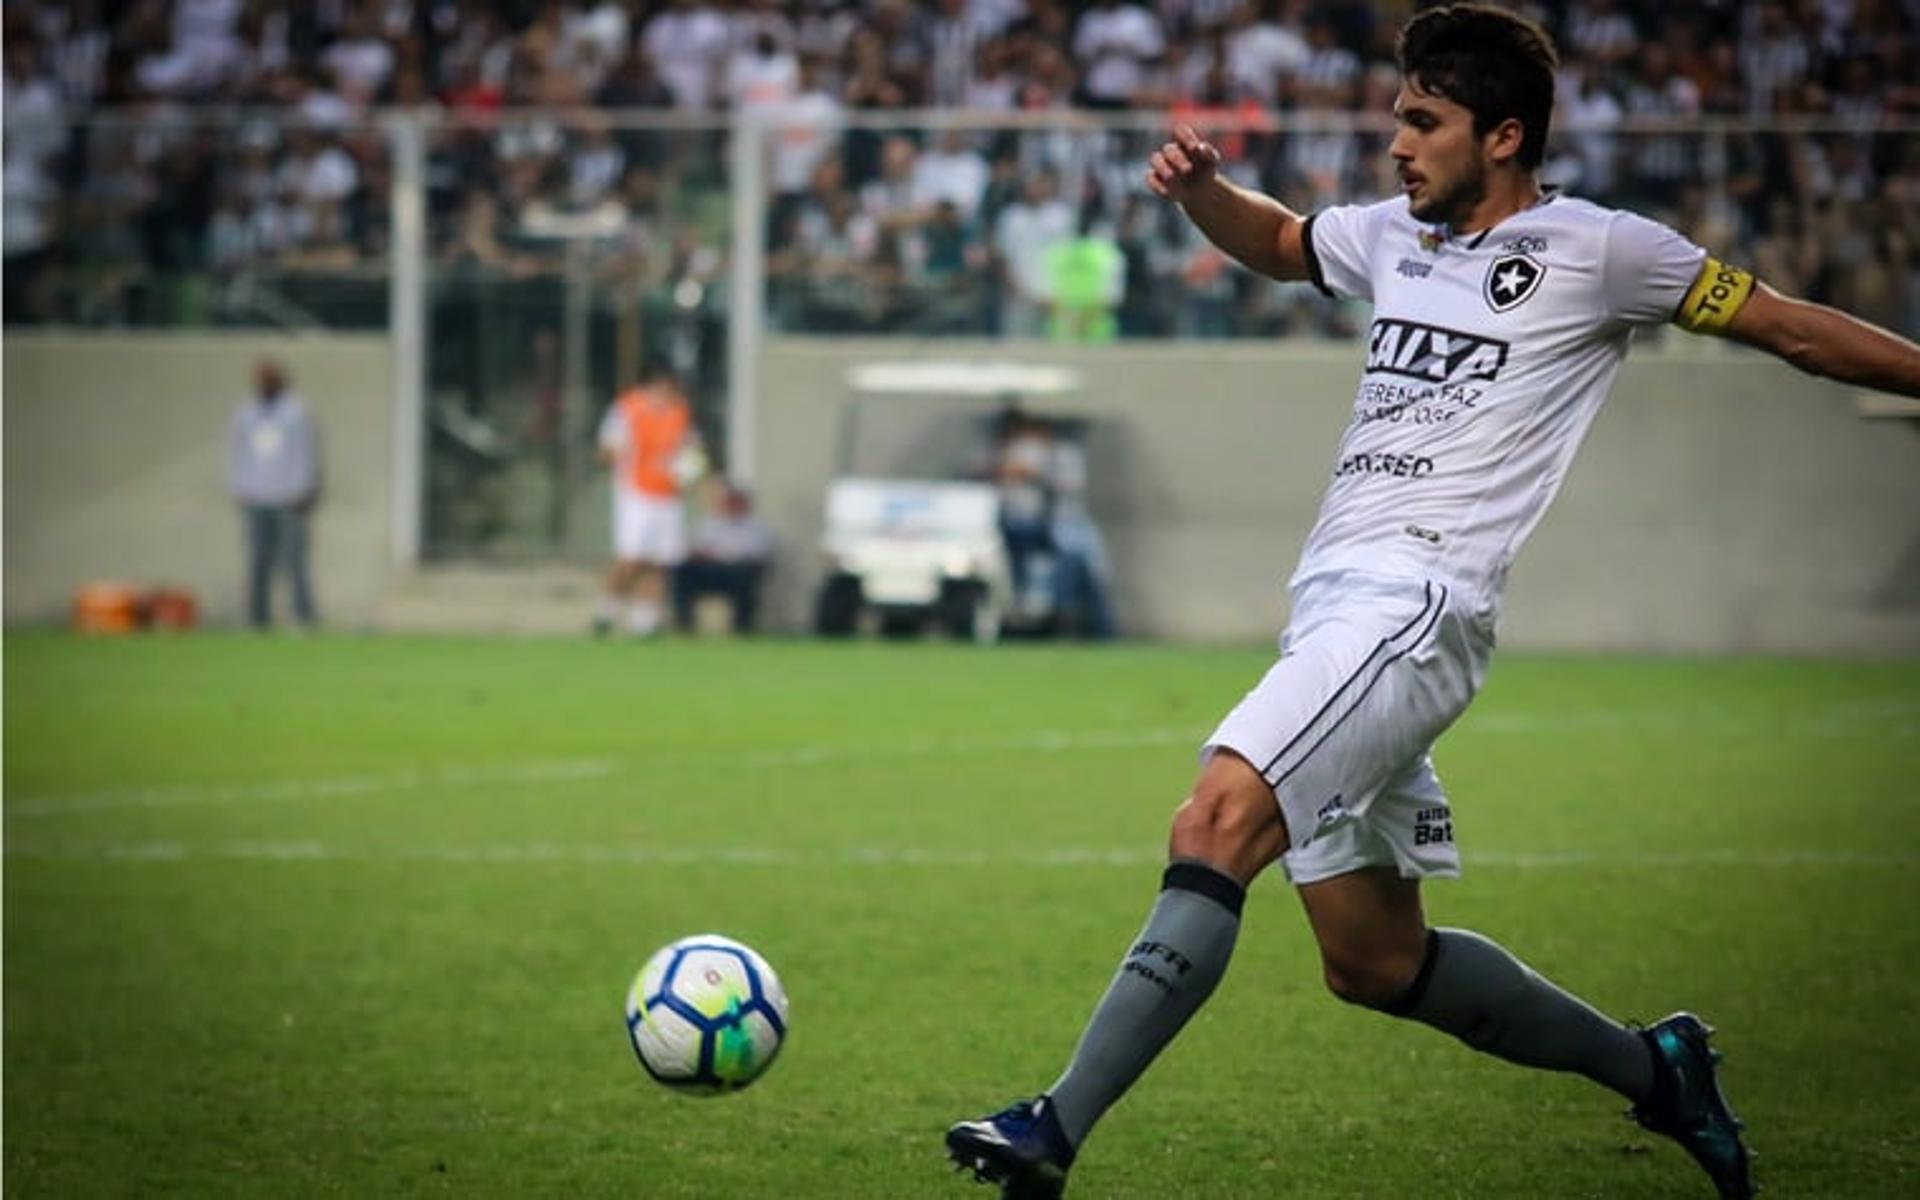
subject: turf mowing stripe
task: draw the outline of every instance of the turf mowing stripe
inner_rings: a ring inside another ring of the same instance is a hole
[[[628,764],[614,759],[587,759],[313,778],[225,785],[142,786],[62,795],[46,794],[7,800],[4,813],[11,819],[147,808],[165,808],[240,803],[295,803],[370,796],[386,792],[448,786],[545,784],[601,779],[641,765],[694,764],[750,770],[786,770],[844,762],[996,753],[1101,751],[1190,745],[1197,754],[1209,731],[1204,728],[1155,728],[1099,731],[1040,730],[1009,737],[900,740],[886,743],[817,743],[731,754],[723,747],[696,758],[678,755],[646,756]],[[1574,733],[1585,730],[1675,729],[1698,735],[1712,720],[1699,712],[1637,713],[1577,711],[1557,714],[1490,714],[1465,718],[1460,736]],[[1920,733],[1913,705],[1900,702],[1822,713],[1784,727],[1797,735],[1853,738]],[[1727,722],[1730,732],[1744,728]]]
[[[488,865],[538,864],[839,866],[1142,867],[1163,863],[1163,850],[1075,847],[987,852],[901,847],[870,847],[808,852],[766,847],[614,847],[554,844],[441,845],[385,849],[333,845],[316,841],[241,841],[205,844],[169,841],[92,844],[9,839],[4,856],[23,860],[184,862],[189,861],[342,862],[346,863],[429,862]],[[1533,870],[1604,868],[1738,867],[1743,868],[1909,868],[1920,864],[1920,852],[1882,852],[1795,850],[1774,852],[1723,849],[1659,853],[1490,851],[1464,856],[1468,866]]]

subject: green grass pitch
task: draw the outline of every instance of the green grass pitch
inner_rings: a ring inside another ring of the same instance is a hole
[[[1050,1081],[1153,897],[1168,813],[1192,777],[1194,744],[1268,664],[1266,649],[1031,648],[853,645],[204,637],[119,641],[18,634],[5,642],[4,1188],[7,1195],[425,1195],[725,1197],[975,1197],[988,1193],[944,1169],[941,1130]],[[1431,918],[1485,931],[1609,1012],[1646,1020],[1689,1006],[1720,1026],[1730,1093],[1751,1124],[1762,1180],[1781,1198],[1920,1195],[1920,664],[1507,657],[1437,755],[1467,859],[1466,878],[1428,889]],[[1342,1006],[1323,992],[1298,905],[1277,873],[1254,886],[1235,963],[1214,1000],[1085,1147],[1074,1192],[1085,1197],[1688,1197],[1708,1194],[1690,1162],[1620,1119],[1620,1103],[1587,1083],[1485,1061],[1432,1031]],[[707,930],[742,938],[771,958],[792,996],[792,1037],[768,1078],[735,1097],[690,1100],[651,1085],[628,1053],[620,1010],[629,976],[659,943]]]

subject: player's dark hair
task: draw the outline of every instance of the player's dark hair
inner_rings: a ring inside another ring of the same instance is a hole
[[[1538,24],[1512,12],[1482,4],[1460,3],[1434,8],[1416,15],[1399,32],[1395,54],[1403,78],[1414,88],[1454,101],[1472,113],[1475,136],[1483,136],[1505,120],[1518,119],[1524,131],[1516,159],[1520,167],[1537,168],[1543,160],[1554,95],[1554,75],[1559,59],[1548,34]]]

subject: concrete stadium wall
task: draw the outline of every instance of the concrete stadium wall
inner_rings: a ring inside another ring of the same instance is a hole
[[[1636,351],[1558,501],[1515,568],[1501,638],[1509,647],[1675,651],[1920,654],[1920,439],[1914,422],[1861,420],[1850,392],[1718,343],[1672,337],[1667,347]],[[1089,499],[1115,560],[1117,609],[1128,633],[1216,641],[1270,639],[1285,619],[1284,580],[1315,513],[1354,386],[1358,354],[1352,345],[1171,344],[1092,348],[796,339],[769,342],[759,364],[764,393],[756,439],[761,507],[784,547],[768,607],[774,627],[805,629],[815,582],[823,491],[837,464],[847,367],[860,362],[942,359],[1066,362],[1082,369],[1087,384],[1078,395],[1034,407],[1089,418],[1094,479]],[[324,619],[338,627],[371,624],[404,581],[390,568],[392,358],[384,337],[8,333],[4,342],[5,616],[8,621],[62,619],[75,585],[100,578],[179,582],[197,590],[212,622],[237,620],[242,604],[240,524],[223,488],[225,426],[260,356],[284,360],[323,426],[328,490],[314,527],[315,575]],[[981,404],[899,404],[862,425],[863,451],[897,470],[955,468],[972,451]]]
[[[390,580],[393,365],[386,337],[217,334],[42,333],[8,330],[4,340],[4,616],[9,622],[62,619],[75,586],[94,580],[181,584],[196,591],[209,622],[236,622],[244,610],[242,524],[226,492],[226,436],[232,410],[250,395],[252,365],[267,356],[283,362],[320,426],[326,468],[324,496],[313,522],[312,566],[321,618],[332,626],[357,626],[372,620]],[[277,612],[288,612],[283,588]]]
[[[1674,336],[1667,346],[1636,349],[1557,502],[1513,569],[1501,636],[1508,647],[1704,653],[1747,652],[1906,654],[1920,653],[1920,442],[1914,421],[1862,420],[1850,392],[1733,346]],[[861,362],[940,359],[1057,362],[1079,366],[1087,384],[1078,395],[1033,408],[1090,418],[1091,506],[1115,560],[1117,613],[1125,631],[1182,640],[1271,638],[1285,619],[1284,581],[1312,522],[1354,392],[1359,353],[1353,344],[1137,345],[1093,349],[980,343],[774,340],[765,348],[755,454],[761,511],[780,533],[784,555],[767,602],[775,624],[804,629],[820,568],[817,551],[824,487],[836,468],[847,367]],[[883,422],[862,421],[862,453],[897,470],[959,463],[972,430],[955,412],[988,413],[992,406],[900,402]]]

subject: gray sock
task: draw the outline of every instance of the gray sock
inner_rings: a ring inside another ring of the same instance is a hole
[[[1209,996],[1224,973],[1234,945],[1245,891],[1237,881],[1203,862],[1180,859],[1167,867],[1161,892],[1145,926],[1090,1019],[1066,1071],[1048,1091],[1068,1141],[1077,1147],[1097,1120],[1124,1093]]]
[[[1637,1103],[1646,1097],[1654,1084],[1650,1051],[1640,1035],[1607,1017],[1539,975],[1491,940],[1466,930],[1438,929],[1431,931],[1425,963],[1410,990],[1386,1012],[1423,1022],[1455,1036],[1472,1048],[1525,1066],[1580,1073]]]

